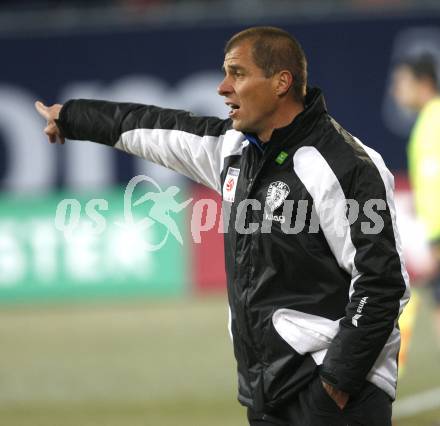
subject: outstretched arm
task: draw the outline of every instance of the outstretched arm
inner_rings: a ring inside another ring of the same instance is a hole
[[[52,143],[57,142],[64,143],[64,139],[87,140],[111,146],[166,167],[184,175],[219,192],[221,191],[220,175],[225,157],[241,147],[244,136],[231,128],[231,120],[222,120],[216,117],[204,117],[196,116],[186,111],[162,108],[150,105],[111,102],[95,100],[71,100],[62,105],[58,104],[48,107],[39,102],[35,103],[37,110],[47,121],[45,132]]]

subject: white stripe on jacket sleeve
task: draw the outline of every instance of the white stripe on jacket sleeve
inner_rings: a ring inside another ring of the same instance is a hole
[[[148,129],[141,128],[124,132],[114,146],[121,150],[148,160],[182,174],[192,179],[221,193],[221,186],[220,177],[225,157],[235,154],[241,154],[243,147],[244,135],[234,130],[229,130],[219,137],[211,136],[200,136],[180,130]]]

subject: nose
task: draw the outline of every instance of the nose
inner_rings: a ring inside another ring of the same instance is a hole
[[[233,92],[233,88],[229,81],[228,77],[225,77],[218,86],[217,91],[220,96],[226,96],[232,93]]]

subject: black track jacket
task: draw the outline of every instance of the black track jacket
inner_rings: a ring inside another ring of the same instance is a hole
[[[58,124],[63,134],[69,139],[88,140],[109,145],[172,169],[219,192],[223,197],[225,224],[225,251],[230,311],[230,327],[238,369],[240,402],[256,410],[271,409],[294,395],[319,371],[322,377],[337,388],[352,394],[357,392],[367,379],[395,398],[400,333],[397,324],[398,317],[409,297],[409,285],[396,226],[393,196],[394,180],[379,154],[352,136],[327,114],[324,99],[319,89],[308,89],[306,108],[287,127],[275,130],[269,142],[263,147],[255,137],[233,130],[231,121],[210,117],[197,117],[187,112],[137,104],[84,100],[70,100],[62,108]]]

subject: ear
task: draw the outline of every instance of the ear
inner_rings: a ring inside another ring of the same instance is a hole
[[[283,96],[288,92],[291,87],[293,83],[293,78],[292,73],[286,70],[283,70],[278,73],[278,77],[276,87],[276,94],[279,96]]]

